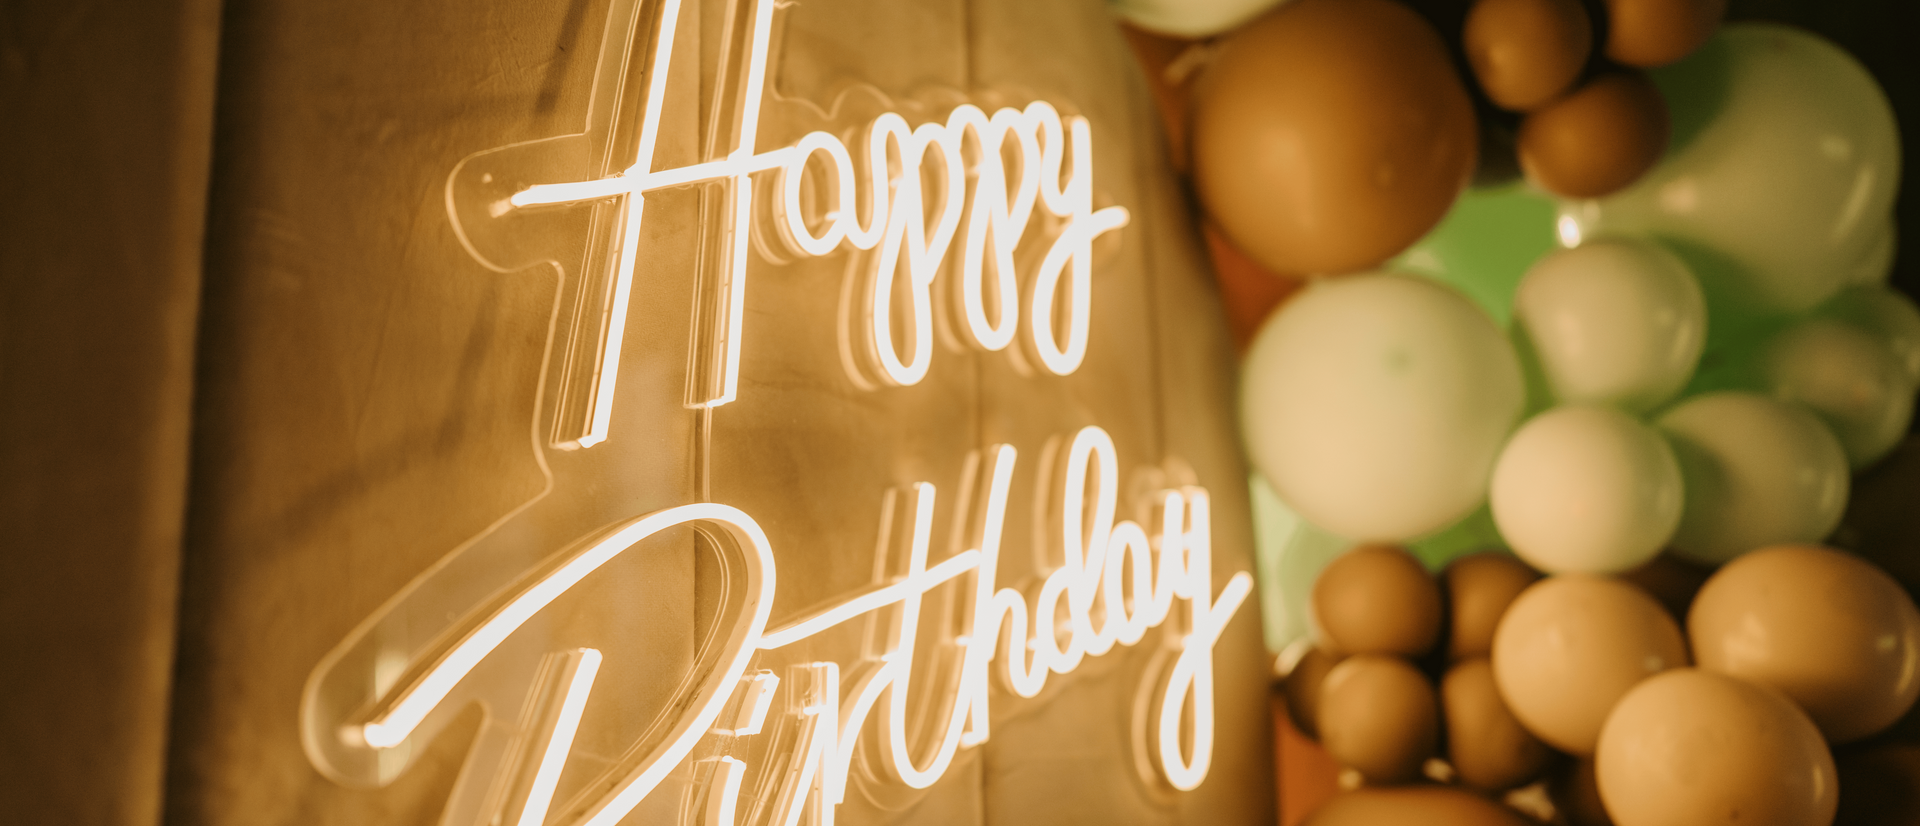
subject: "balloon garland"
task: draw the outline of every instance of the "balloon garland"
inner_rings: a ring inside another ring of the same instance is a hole
[[[1902,448],[1920,388],[1920,308],[1888,286],[1901,149],[1891,107],[1868,71],[1832,42],[1784,25],[1722,22],[1725,0],[1476,0],[1470,4],[1385,0],[1115,0],[1115,9],[1140,29],[1212,40],[1158,52],[1177,166],[1190,172],[1243,356],[1241,414],[1269,567],[1289,716],[1343,768],[1343,787],[1307,823],[1826,824],[1920,778],[1920,746],[1847,746],[1920,735],[1920,614],[1907,590],[1872,561],[1829,547],[1858,472],[1917,466],[1920,450]]]

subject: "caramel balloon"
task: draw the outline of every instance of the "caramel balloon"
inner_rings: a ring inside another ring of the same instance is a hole
[[[1393,0],[1298,0],[1258,19],[1223,40],[1195,89],[1192,135],[1194,180],[1202,205],[1233,242],[1270,270],[1291,273],[1341,273],[1371,268],[1405,249],[1438,223],[1474,171],[1478,138],[1472,106],[1438,34],[1415,12]]]
[[[1419,779],[1424,762],[1435,754],[1440,723],[1434,689],[1421,672],[1399,657],[1360,654],[1343,660],[1329,672],[1323,684],[1317,723],[1322,745],[1339,764],[1357,770],[1368,782],[1376,784],[1403,783]]]
[[[1875,734],[1896,722],[1920,696],[1920,612],[1896,581],[1863,559],[1827,547],[1788,545],[1757,550],[1734,560],[1709,579],[1695,600],[1687,623],[1699,667],[1764,684],[1779,690],[1806,710],[1830,742],[1845,743]]]
[[[1319,739],[1317,720],[1322,689],[1326,676],[1341,658],[1314,646],[1290,670],[1282,683],[1282,691],[1288,713],[1297,730],[1310,739]]]
[[[1491,662],[1502,699],[1528,730],[1553,747],[1577,755],[1592,754],[1605,721],[1614,704],[1636,684],[1659,672],[1688,664],[1685,643],[1675,622],[1651,596],[1634,586],[1612,578],[1579,574],[1553,576],[1527,589],[1508,610],[1496,632]]]
[[[1812,722],[1797,706],[1772,690],[1725,675],[1694,669],[1679,669],[1646,680],[1620,700],[1600,736],[1596,758],[1598,786],[1608,814],[1618,826],[1828,826],[1833,820],[1838,796],[1834,760]]]
[[[1474,794],[1456,789],[1437,786],[1418,786],[1399,788],[1365,788],[1337,795],[1315,810],[1304,822],[1304,826],[1385,826],[1389,824],[1420,824],[1424,826],[1531,826],[1531,821],[1512,810]]]
[[[1714,33],[1726,11],[1726,0],[1606,0],[1609,23],[1605,54],[1610,58],[1626,65],[1650,68],[1670,64],[1692,53]]]
[[[1480,553],[1453,560],[1443,573],[1451,615],[1448,658],[1455,661],[1490,654],[1495,630],[1503,614],[1518,595],[1540,578],[1538,573],[1514,557],[1499,553]]]
[[[1364,545],[1353,548],[1332,561],[1320,573],[1313,587],[1311,601],[1313,616],[1331,649],[1343,654],[1391,654],[1418,658],[1431,650],[1438,636],[1441,617],[1441,599],[1438,585],[1418,560],[1400,548],[1384,545]]]
[[[1455,665],[1442,680],[1442,699],[1447,732],[1448,758],[1463,784],[1488,791],[1499,791],[1517,787],[1537,778],[1547,766],[1553,753],[1518,722],[1499,695],[1489,660],[1475,657]]]
[[[1518,134],[1518,157],[1530,181],[1550,192],[1568,198],[1594,198],[1620,190],[1640,178],[1659,160],[1668,140],[1669,121],[1665,102],[1657,88],[1643,75],[1636,72],[1616,72],[1600,76],[1569,95],[1526,116]]]
[[[1585,9],[1575,0],[1478,0],[1467,15],[1463,33],[1465,52],[1481,88],[1495,104],[1513,111],[1529,111],[1548,103],[1565,92],[1577,78],[1592,50],[1592,26]]]

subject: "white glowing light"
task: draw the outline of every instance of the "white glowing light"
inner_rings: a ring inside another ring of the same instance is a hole
[[[732,757],[722,756],[718,760],[713,781],[714,788],[709,794],[704,814],[703,826],[735,826],[737,819],[737,802],[745,771],[745,763]]]
[[[772,672],[764,670],[742,679],[742,692],[738,717],[731,728],[720,729],[723,733],[739,736],[758,734],[761,730],[780,683],[779,677]]]
[[[582,826],[613,826],[634,809],[710,730],[746,737],[761,732],[780,678],[767,671],[745,674],[754,653],[800,643],[850,619],[893,610],[884,652],[852,669],[844,698],[839,667],[827,662],[807,666],[794,713],[793,765],[781,782],[773,811],[775,823],[794,824],[810,811],[815,823],[830,823],[870,717],[878,728],[876,767],[901,784],[922,789],[944,777],[959,750],[987,740],[989,691],[995,657],[1004,659],[1001,679],[1021,697],[1039,693],[1050,674],[1064,674],[1118,646],[1132,645],[1166,621],[1176,600],[1190,601],[1182,636],[1168,642],[1178,653],[1158,690],[1154,761],[1169,784],[1178,789],[1196,788],[1208,773],[1213,745],[1213,646],[1252,589],[1251,575],[1236,572],[1216,598],[1211,593],[1210,501],[1204,488],[1164,491],[1159,500],[1158,549],[1143,526],[1118,520],[1120,465],[1111,437],[1097,426],[1078,431],[1063,454],[1054,522],[1061,564],[1046,576],[1031,604],[1021,588],[996,586],[998,560],[1016,451],[1003,444],[986,450],[984,506],[961,516],[978,544],[930,565],[936,488],[924,482],[909,487],[906,570],[881,584],[768,631],[775,562],[766,537],[742,511],[712,503],[675,508],[629,521],[577,552],[481,620],[416,679],[378,706],[384,711],[360,728],[367,743],[379,749],[399,744],[487,654],[535,614],[621,552],[665,528],[700,520],[727,530],[747,553],[750,616],[721,646],[718,666],[660,751],[597,784],[610,791],[562,822]],[[917,751],[908,733],[921,604],[927,592],[970,575],[970,625],[956,632],[957,679],[926,743]],[[600,659],[590,651],[574,676],[519,826],[540,826]],[[706,813],[710,823],[732,823],[740,765],[718,765]],[[730,728],[714,725],[735,692],[741,692]]]
[[[723,530],[740,550],[749,592],[743,597],[745,615],[721,644],[719,656],[722,662],[700,688],[692,714],[678,721],[666,746],[613,783],[611,792],[591,807],[586,823],[611,826],[633,809],[683,759],[719,716],[752,656],[771,609],[774,583],[774,559],[765,534],[745,512],[728,506],[706,503],[668,509],[631,520],[579,551],[489,615],[436,659],[423,675],[381,706],[385,711],[360,728],[365,742],[379,749],[399,744],[483,658],[539,611],[611,559],[661,530],[698,521]]]
[[[928,372],[933,350],[932,287],[964,218],[967,225],[959,269],[959,312],[973,344],[989,352],[1005,349],[1016,337],[1020,295],[1014,258],[1037,202],[1064,224],[1038,269],[1029,315],[1030,342],[1041,365],[1055,376],[1073,374],[1085,356],[1091,309],[1091,242],[1129,222],[1125,207],[1092,208],[1092,129],[1084,117],[1063,120],[1045,101],[988,115],[973,104],[956,107],[945,121],[912,126],[892,111],[876,118],[867,131],[869,215],[863,227],[858,216],[858,178],[851,154],[836,135],[813,131],[794,145],[758,153],[756,145],[775,0],[754,1],[750,49],[734,149],[723,159],[663,170],[652,169],[679,0],[664,3],[649,73],[648,93],[637,157],[624,172],[601,179],[530,186],[507,199],[514,209],[623,198],[619,255],[588,432],[570,446],[591,447],[607,438],[646,191],[724,181],[732,220],[727,236],[725,322],[720,327],[720,387],[699,406],[718,407],[737,398],[746,284],[746,251],[753,225],[752,174],[778,169],[780,181],[771,208],[779,242],[796,254],[823,257],[844,244],[863,251],[879,247],[863,316],[866,346],[883,384],[916,385]],[[824,155],[835,195],[817,236],[811,228],[801,198],[809,160]],[[896,347],[893,303],[897,287],[906,295],[908,358]],[[921,182],[930,150],[940,159],[939,204],[929,204]],[[1056,330],[1055,308],[1065,281],[1065,344]],[[1017,146],[1019,174],[1010,182],[1002,150]],[[938,206],[938,221],[928,230],[928,209]],[[976,153],[969,159],[965,150],[971,133]],[[989,318],[988,294],[998,307]]]
[[[543,826],[566,756],[570,752],[588,696],[602,660],[602,654],[596,649],[580,649],[569,664],[573,671],[549,740],[530,786],[518,826]]]

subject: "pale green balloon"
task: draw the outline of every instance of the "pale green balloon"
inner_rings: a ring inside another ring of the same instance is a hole
[[[1439,225],[1392,262],[1393,268],[1419,273],[1452,286],[1481,306],[1503,328],[1510,320],[1515,289],[1531,265],[1556,247],[1555,229],[1556,207],[1554,201],[1520,183],[1494,188],[1470,188],[1459,197]]]
[[[1862,256],[1849,270],[1846,282],[1850,285],[1868,285],[1883,286],[1888,283],[1898,248],[1898,233],[1895,219],[1890,214],[1885,220],[1882,228]]]
[[[1915,384],[1888,344],[1864,330],[1835,320],[1814,317],[1788,328],[1769,342],[1762,364],[1768,390],[1778,399],[1801,405],[1822,419],[1842,445],[1851,468],[1862,468],[1885,456],[1903,437],[1913,414]]]
[[[1855,59],[1819,36],[1780,24],[1731,23],[1691,57],[1652,74],[1674,113],[1674,137],[1667,156],[1638,183],[1607,199],[1564,204],[1562,234],[1576,238],[1615,233],[1648,233],[1672,242],[1694,267],[1719,321],[1719,305],[1748,305],[1753,314],[1808,311],[1842,287],[1880,239],[1900,178],[1899,138],[1891,107],[1875,81]],[[1710,259],[1724,266],[1705,266],[1699,259]]]
[[[1749,551],[1772,544],[1821,542],[1834,530],[1845,508],[1850,482],[1845,452],[1826,426],[1806,410],[1757,393],[1721,392],[1689,398],[1662,415],[1657,423],[1678,459],[1685,495],[1682,517],[1671,544],[1676,555],[1701,564],[1719,565]]]
[[[1270,318],[1248,350],[1241,381],[1241,427],[1252,463],[1291,507],[1312,523],[1354,540],[1400,542],[1434,533],[1468,515],[1483,502],[1495,455],[1521,410],[1524,398],[1519,364],[1508,341],[1483,311],[1451,288],[1420,277],[1391,273],[1373,273],[1314,281]]]
[[[1653,241],[1616,238],[1589,241],[1576,248],[1550,253],[1531,267],[1516,292],[1514,332],[1524,358],[1557,402],[1612,405],[1630,412],[1645,412],[1674,397],[1688,383],[1705,342],[1707,315],[1700,289],[1685,264]]]
[[[1880,338],[1892,352],[1911,381],[1920,386],[1920,310],[1911,299],[1902,293],[1882,286],[1860,285],[1844,289],[1818,311],[1818,315],[1851,324]]]

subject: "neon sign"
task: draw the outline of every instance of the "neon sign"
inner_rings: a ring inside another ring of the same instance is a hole
[[[1145,502],[1123,501],[1118,450],[1104,429],[1086,425],[1044,452],[1035,477],[1052,488],[1049,544],[1060,562],[1033,584],[1001,585],[1000,551],[1019,451],[995,443],[970,455],[949,553],[935,558],[935,485],[924,481],[891,491],[882,506],[881,557],[897,561],[869,588],[774,622],[775,543],[746,511],[718,503],[691,503],[616,521],[550,554],[510,583],[495,585],[503,561],[526,556],[513,542],[518,510],[450,554],[365,621],[313,671],[303,705],[305,746],[316,768],[345,783],[379,786],[394,779],[458,709],[478,699],[490,710],[442,822],[612,826],[633,814],[676,771],[696,778],[676,818],[708,824],[831,824],[858,765],[908,789],[933,786],[962,750],[987,742],[993,686],[1026,699],[1091,658],[1139,643],[1158,627],[1170,661],[1148,695],[1143,747],[1157,777],[1174,790],[1193,790],[1206,779],[1213,749],[1213,647],[1251,590],[1251,576],[1238,571],[1213,593],[1210,497],[1195,485],[1158,490]],[[760,152],[758,138],[775,0],[746,0],[736,10],[738,52],[721,56],[730,85],[730,148],[714,159],[660,170],[654,167],[681,2],[661,0],[649,22],[636,3],[617,3],[610,15],[587,133],[597,146],[548,154],[590,157],[588,177],[556,180],[514,165],[525,153],[482,153],[464,162],[449,181],[448,208],[469,252],[495,269],[514,269],[515,222],[546,211],[591,206],[594,238],[561,336],[551,348],[543,465],[608,442],[649,192],[718,184],[722,231],[709,265],[721,277],[705,362],[693,370],[689,406],[709,411],[738,400],[749,246],[771,259],[828,256],[846,248],[870,254],[848,378],[876,392],[921,383],[933,367],[937,283],[944,277],[966,345],[1058,377],[1075,373],[1086,356],[1093,307],[1093,240],[1128,223],[1125,207],[1094,208],[1091,124],[1040,101],[991,113],[967,103],[919,127],[892,111],[866,122],[855,152],[837,135],[818,130],[785,147]],[[721,579],[709,629],[662,720],[619,755],[582,757],[575,745],[609,654],[590,646],[543,652],[532,662],[512,643],[601,571],[685,540],[710,549]],[[765,652],[793,650],[854,623],[869,623],[878,645],[857,663],[807,659],[781,672],[754,668]],[[934,662],[935,722],[910,721],[909,687],[930,682],[915,666]],[[1049,240],[1022,293],[1016,250],[1034,229]],[[950,595],[958,620],[924,624],[934,592]],[[562,801],[561,777],[582,760],[595,777]],[[628,56],[645,52],[644,96],[630,101]],[[742,756],[758,750],[758,793],[743,795],[752,767]]]

